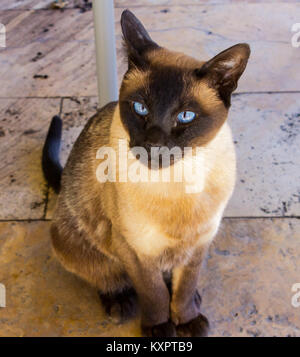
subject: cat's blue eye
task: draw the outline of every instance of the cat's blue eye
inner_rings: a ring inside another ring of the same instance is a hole
[[[184,123],[188,123],[192,121],[196,116],[196,114],[194,112],[190,111],[183,111],[185,112],[180,112],[177,117],[179,121],[179,122]]]
[[[145,116],[149,114],[149,112],[145,105],[142,105],[144,104],[138,102],[134,102],[133,106],[135,111],[138,115]]]

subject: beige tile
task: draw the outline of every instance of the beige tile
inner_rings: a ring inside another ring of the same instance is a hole
[[[46,187],[41,170],[41,152],[47,129],[48,124],[51,117],[59,112],[60,103],[60,99],[0,99],[0,150],[1,154],[0,173],[0,185],[1,189],[0,198],[0,219],[34,219],[43,217],[45,205],[45,191]]]
[[[61,151],[61,155],[60,156],[62,165],[64,166],[75,141],[90,117],[96,113],[98,100],[96,97],[90,98],[78,98],[74,97],[73,99],[64,99],[62,109],[63,131]],[[51,219],[54,211],[56,200],[56,195],[51,189],[49,193],[46,218]]]
[[[259,219],[247,220],[232,219],[224,221],[216,240],[211,247],[208,259],[201,274],[199,285],[203,300],[202,310],[208,317],[211,323],[211,336],[300,336],[300,311],[291,304],[293,284],[299,282],[300,264],[299,266],[300,252],[298,240],[300,225],[299,220],[281,219]]]
[[[76,11],[71,11],[67,14],[55,11],[28,12],[20,11],[10,11],[5,13],[4,23],[7,28],[7,47],[1,50],[0,65],[0,74],[3,85],[0,89],[0,96],[43,96],[71,96],[77,93],[96,95],[97,91],[92,18],[87,14],[80,14]],[[47,76],[46,78],[35,78],[36,75]],[[24,36],[19,36],[21,28]]]
[[[52,0],[9,0],[1,2],[0,6],[0,10],[4,10],[23,9],[38,9],[45,8],[50,4],[52,3]]]
[[[144,23],[156,42],[171,49],[182,51],[199,59],[208,59],[225,48],[239,42],[249,42],[252,48],[251,60],[245,74],[241,80],[238,91],[291,91],[300,89],[300,75],[297,69],[300,58],[300,50],[291,46],[291,26],[298,21],[299,3],[261,4],[232,3],[227,5],[183,6],[173,6],[169,12],[164,12],[164,7],[135,7],[134,12]],[[92,11],[81,13],[76,9],[63,12],[57,11],[41,11],[35,12],[13,11],[1,12],[2,21],[7,27],[7,48],[1,49],[0,66],[0,74],[3,85],[0,89],[0,96],[93,96],[97,94]],[[117,8],[115,12],[119,79],[126,69],[121,52],[121,35],[119,21],[123,8]],[[48,75],[48,79],[39,79],[33,78],[35,74]],[[237,21],[241,13],[245,14],[242,21]],[[43,53],[33,62],[38,52]]]
[[[1,78],[6,85],[0,88],[0,96],[8,97],[13,96],[55,97],[81,95],[97,95],[97,84],[94,51],[93,45],[89,44],[81,44],[79,50],[76,42],[67,43],[61,42],[48,42],[47,45],[33,43],[30,47],[31,49],[29,53],[24,49],[16,49],[10,50],[8,71],[5,71],[3,66],[0,70],[1,72]],[[38,52],[46,53],[45,57],[38,62],[40,63],[31,62]],[[21,82],[16,78],[22,78]]]
[[[291,304],[292,293],[291,289],[293,284],[299,282],[300,253],[298,241],[299,221],[287,219],[266,219],[244,220],[232,219],[223,221],[220,233],[211,247],[208,258],[202,270],[199,287],[203,300],[202,310],[209,318],[211,326],[210,336],[287,336],[300,336],[300,314]],[[49,229],[50,222],[15,223],[0,223],[0,282],[6,286],[7,294],[7,307],[1,309],[0,336],[140,336],[138,319],[122,325],[113,324],[106,316],[99,301],[95,290],[82,281],[64,270],[53,257],[50,246]]]
[[[300,82],[300,75],[296,68],[300,58],[300,50],[291,46],[291,39],[292,35],[291,28],[292,24],[297,22],[297,14],[300,8],[300,3],[268,4],[253,4],[235,3],[233,4],[201,7],[197,6],[173,7],[166,13],[162,13],[159,8],[135,8],[134,11],[137,16],[142,19],[146,27],[157,42],[169,48],[179,50],[200,59],[208,59],[223,49],[240,42],[248,42],[252,49],[251,59],[245,73],[240,81],[238,91],[242,92],[255,91],[273,91],[298,90]],[[242,20],[238,22],[241,12],[243,15]]]
[[[63,269],[54,258],[50,247],[49,222],[33,222],[31,223],[0,223],[0,250],[1,254],[0,267],[0,282],[6,286],[6,308],[1,308],[0,327],[0,336],[122,336],[139,335],[139,329],[136,321],[129,322],[125,325],[114,324],[108,320],[99,301],[96,290]]]
[[[234,138],[236,144],[238,164],[238,176],[237,185],[232,199],[225,213],[226,216],[276,216],[293,215],[300,216],[300,125],[300,93],[288,94],[255,94],[234,96],[229,121],[233,130]]]
[[[13,9],[30,10],[50,9],[52,8],[52,4],[54,4],[55,0],[9,0],[0,4],[0,10],[15,10]],[[91,6],[92,0],[91,0],[87,3],[83,0],[63,0],[65,1],[60,1],[66,5],[62,8],[64,9],[73,8],[77,6],[79,6],[83,9],[90,10]]]
[[[52,10],[46,11],[25,11],[17,10],[0,12],[2,23],[6,26],[7,40],[7,49],[21,49],[33,43],[37,43],[44,44],[52,41],[63,42],[77,42],[77,44],[89,42],[93,43],[93,25],[91,12],[89,13],[80,13],[76,10],[71,10],[72,9],[64,12]],[[35,53],[32,53],[32,57],[35,57]],[[5,49],[0,51],[3,51],[1,52],[5,53]],[[41,60],[37,58],[36,61]]]

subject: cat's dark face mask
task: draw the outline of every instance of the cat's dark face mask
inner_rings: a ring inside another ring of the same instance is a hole
[[[213,139],[227,118],[231,94],[237,88],[237,81],[245,69],[250,52],[249,46],[245,44],[239,44],[228,49],[206,62],[201,62],[179,53],[169,51],[157,45],[151,38],[141,23],[130,11],[126,10],[122,15],[121,23],[128,59],[128,70],[124,77],[120,91],[120,114],[123,124],[130,136],[130,147],[143,146],[150,155],[152,147],[166,147],[170,149],[178,146],[182,150],[187,147],[203,146]]]

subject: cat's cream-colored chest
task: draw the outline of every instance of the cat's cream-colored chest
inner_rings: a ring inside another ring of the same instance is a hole
[[[199,195],[187,200],[183,199],[177,199],[172,202],[172,199],[162,199],[156,200],[152,198],[144,196],[142,200],[135,201],[131,198],[127,197],[120,206],[120,219],[121,229],[128,243],[139,255],[153,258],[161,256],[167,250],[173,250],[183,257],[191,251],[196,246],[200,244],[205,244],[213,238],[218,228],[224,208],[223,204],[218,205],[215,210],[207,205],[207,210],[199,203],[205,199]]]

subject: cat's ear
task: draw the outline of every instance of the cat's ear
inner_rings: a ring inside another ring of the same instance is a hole
[[[140,67],[144,64],[145,60],[144,56],[147,51],[159,47],[151,38],[146,30],[142,24],[130,10],[126,10],[122,12],[121,21],[121,26],[125,44],[125,46],[128,56],[129,67],[132,65]]]
[[[231,47],[217,55],[207,62],[198,70],[196,72],[199,77],[206,77],[208,80],[210,85],[217,89],[221,98],[228,108],[230,105],[230,100],[232,92],[237,88],[237,84],[240,77],[245,70],[250,53],[250,48],[248,44],[242,43]]]

